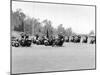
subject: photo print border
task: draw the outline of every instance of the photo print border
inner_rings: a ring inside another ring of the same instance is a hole
[[[12,34],[11,28],[11,24],[12,20],[11,15],[12,5],[12,1],[25,2],[39,3],[53,4],[62,5],[69,5],[80,6],[84,6],[95,7],[95,29],[96,41],[97,41],[97,9],[96,5],[92,5],[82,4],[77,4],[67,3],[63,3],[49,2],[36,1],[32,1],[20,0],[10,0],[10,74],[13,75],[26,74],[32,74],[43,73],[47,73],[60,72],[64,72],[77,71],[91,70],[96,70],[96,64],[97,58],[96,60],[97,50],[97,42],[96,42],[95,47],[95,68],[87,69],[81,69],[71,70],[67,70],[53,71],[40,72],[36,72],[22,73],[12,74],[12,53],[11,40],[11,32]]]

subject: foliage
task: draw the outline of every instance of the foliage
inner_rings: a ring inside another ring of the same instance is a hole
[[[52,38],[52,37],[57,35],[70,36],[74,34],[76,34],[72,32],[72,28],[67,28],[66,30],[63,26],[63,24],[58,25],[57,29],[52,27],[52,22],[51,21],[46,19],[41,22],[40,21],[40,20],[33,17],[33,18],[28,17],[24,14],[26,13],[23,13],[21,9],[16,10],[14,13],[13,11],[11,12],[12,18],[11,25],[12,23],[11,27],[12,31],[24,32],[31,35],[46,36],[48,38]]]
[[[51,21],[47,20],[45,20],[44,19],[43,24],[44,22],[43,33],[47,38],[51,38],[53,35],[53,26],[52,28],[51,24],[52,26]]]
[[[10,29],[17,31],[23,32],[24,30],[24,20],[26,16],[21,10],[22,9],[18,9],[18,10],[14,12],[12,10],[11,16],[12,14],[12,22],[11,20],[12,28]]]
[[[90,36],[95,34],[93,30],[91,30],[89,34]]]
[[[66,31],[66,36],[71,36],[73,34],[72,29],[73,28],[67,28]]]

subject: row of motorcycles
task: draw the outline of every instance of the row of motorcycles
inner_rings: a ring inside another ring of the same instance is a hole
[[[12,40],[11,45],[15,47],[20,47],[18,46],[26,47],[30,47],[32,43],[33,44],[39,45],[52,46],[62,46],[64,42],[71,42],[76,43],[80,43],[82,38],[81,36],[73,36],[65,38],[64,36],[60,35],[59,34],[57,38],[53,37],[48,38],[45,36],[40,37],[37,35],[31,38],[32,39],[29,38],[30,36],[26,34],[21,35],[21,38],[20,39],[16,38]],[[82,43],[87,43],[88,42],[88,38],[86,35],[82,41]],[[91,44],[92,44],[96,43],[96,39],[95,38],[91,40],[90,43]]]
[[[64,37],[60,35],[58,35],[58,38],[50,38],[44,37],[44,36],[40,38],[39,36],[34,36],[34,37],[30,39],[29,36],[30,35],[23,34],[25,35],[21,35],[21,39],[18,39],[16,38],[12,40],[11,45],[14,47],[20,47],[18,46],[26,47],[30,47],[32,43],[33,44],[41,45],[50,46],[62,46],[64,42]]]
[[[52,46],[62,46],[64,42],[64,37],[60,35],[59,34],[57,38],[52,37],[50,38],[45,37],[39,38],[37,35],[36,38],[33,39],[33,43],[39,45]]]
[[[21,39],[19,39],[15,37],[15,38],[11,40],[11,45],[14,47],[20,47],[18,46],[26,47],[30,47],[31,45],[32,40],[30,40],[28,35],[21,35]]]
[[[88,43],[88,42],[90,38],[88,36],[84,36],[83,39],[79,34],[78,36],[74,36],[68,37],[68,35],[66,39],[65,37],[65,41],[67,42],[80,43],[80,42],[84,43]],[[96,42],[96,37],[95,36],[91,36],[91,39],[89,43],[91,44],[95,44]]]

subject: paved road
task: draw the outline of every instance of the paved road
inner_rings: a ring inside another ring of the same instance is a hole
[[[35,72],[39,72],[52,71],[67,70],[86,69],[90,69],[95,68],[95,45],[85,44],[79,44],[65,43],[63,47],[56,47],[46,46],[42,46],[32,45],[32,47],[27,47],[21,48],[23,47],[15,48],[13,46],[12,51],[12,72],[15,73],[20,73]]]

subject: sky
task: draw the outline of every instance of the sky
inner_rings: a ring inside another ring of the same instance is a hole
[[[64,28],[68,28],[71,27],[74,33],[75,31],[75,33],[88,34],[92,29],[95,33],[95,7],[91,6],[87,6],[71,5],[55,4],[40,3],[28,2],[24,2],[12,1],[12,10],[15,11],[17,10],[15,9],[22,9],[23,12],[28,16],[32,18],[32,17],[39,18],[41,22],[42,21],[46,19],[51,20],[52,24],[53,27],[56,28],[58,28],[56,27],[60,24],[64,24],[63,25]]]

